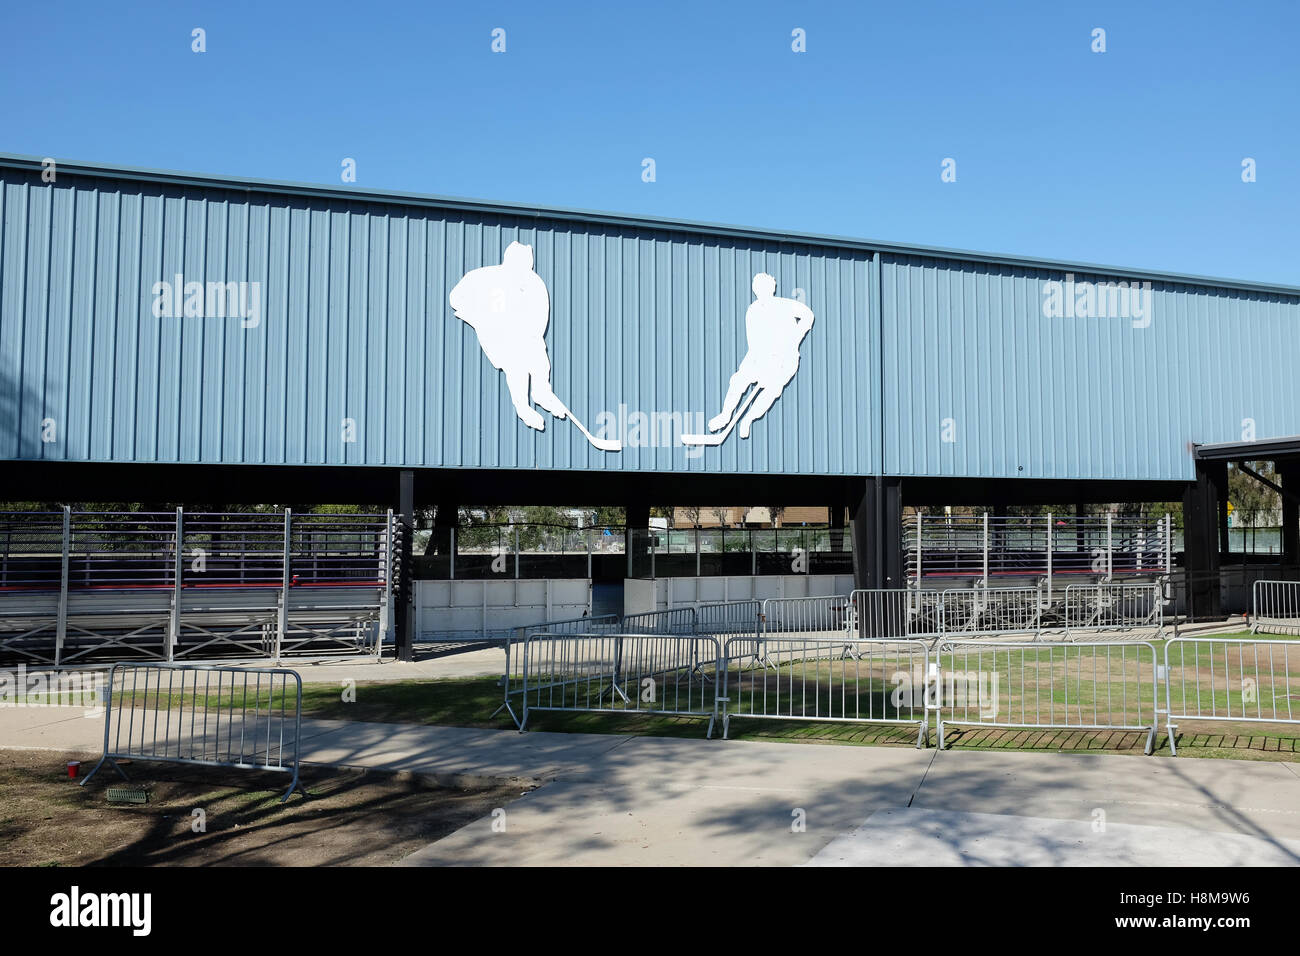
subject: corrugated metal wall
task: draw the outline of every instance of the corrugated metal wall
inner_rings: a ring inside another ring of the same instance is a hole
[[[867,303],[870,254],[797,244],[712,241],[668,230],[603,228],[527,217],[465,216],[396,205],[262,196],[245,192],[67,177],[46,185],[36,175],[4,169],[0,282],[0,384],[12,413],[0,427],[0,457],[68,460],[379,465],[838,474],[871,474],[879,465],[871,369],[880,361]],[[628,431],[637,438],[635,412],[682,415],[675,431],[698,431],[717,408],[745,349],[744,317],[755,272],[770,272],[784,297],[801,290],[817,319],[802,347],[799,373],[746,441],[738,436],[695,455],[658,429],[652,445],[609,454],[592,448],[570,423],[549,418],[542,434],[517,421],[502,374],[485,359],[474,332],[447,305],[448,290],[470,269],[498,263],[511,240],[531,245],[552,302],[547,338],[555,392],[593,431],[601,411],[630,420]],[[238,319],[154,318],[152,286],[179,273],[188,281],[260,281],[261,323],[246,330]],[[43,442],[41,420],[55,421],[57,441]],[[355,420],[355,443],[343,441],[345,418]]]
[[[1300,433],[1300,298],[1288,295],[1156,281],[1149,327],[1118,319],[1043,317],[1043,283],[1061,272],[892,252],[806,241],[788,242],[520,213],[268,192],[201,184],[60,174],[57,184],[42,183],[38,170],[6,168],[0,175],[0,459],[359,465],[678,472],[961,476],[1181,480],[1193,476],[1188,443],[1239,440],[1247,417],[1262,437]],[[503,378],[447,303],[448,290],[470,269],[499,263],[506,245],[529,243],[552,300],[547,339],[555,391],[593,431],[600,413],[679,415],[672,434],[614,454],[593,449],[571,424],[548,417],[542,434],[517,421]],[[735,432],[722,446],[692,453],[674,440],[715,414],[745,347],[744,317],[755,272],[775,275],[778,295],[803,297],[817,318],[802,346],[799,373],[746,441]],[[154,318],[152,285],[181,273],[186,281],[261,282],[261,321],[248,329],[236,318]],[[344,441],[344,418],[355,421],[354,442]]]
[[[1044,317],[1044,282],[1065,280],[1067,272],[972,265],[929,258],[885,256],[880,267],[883,305],[886,473],[910,475],[1178,480],[1194,477],[1189,444],[1243,440],[1243,421],[1251,419],[1258,438],[1300,433],[1300,305],[1294,297],[1153,281],[1148,317]],[[1099,275],[1074,273],[1075,283],[1115,281]]]

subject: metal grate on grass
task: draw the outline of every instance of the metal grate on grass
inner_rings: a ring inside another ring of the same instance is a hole
[[[149,792],[145,787],[109,787],[106,792],[107,801],[111,804],[122,804],[139,805],[148,804]]]

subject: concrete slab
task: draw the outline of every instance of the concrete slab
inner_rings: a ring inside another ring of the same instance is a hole
[[[616,747],[630,738],[611,735],[539,733],[521,734],[511,731],[304,719],[301,732],[302,757],[305,763],[354,766],[435,774],[538,782],[554,778],[560,771],[591,766],[602,753]],[[85,718],[80,707],[44,707],[36,708],[0,708],[0,748],[100,751],[103,739],[103,715]],[[154,727],[153,711],[143,711],[145,720]],[[159,716],[155,725],[164,729],[168,718]]]
[[[931,756],[919,751],[708,741],[655,740],[641,737],[604,753],[594,763],[529,794],[504,809],[504,817],[486,817],[404,859],[403,866],[476,865],[663,865],[751,866],[805,863],[853,822],[860,809],[905,804],[920,782]]]
[[[911,806],[922,808],[1083,820],[1091,820],[1094,809],[1103,809],[1112,823],[1167,826],[1192,826],[1202,830],[1300,839],[1300,777],[1297,765],[1279,762],[1089,754],[968,751],[946,751],[939,755]]]
[[[877,810],[861,827],[832,841],[807,865],[814,866],[1123,866],[1127,867],[1174,866],[1282,866],[1300,863],[1300,840],[1280,840],[1176,826],[1153,826],[1106,822],[1103,829],[1095,829],[1093,820],[1071,820],[1015,815],[912,808]]]
[[[47,749],[83,752],[101,750],[103,741],[104,718],[102,712],[97,715],[80,707],[0,707],[0,747],[12,749]]]
[[[521,734],[511,731],[321,720],[303,720],[303,760],[308,763],[364,767],[434,774],[486,777],[506,780],[539,782],[552,779],[564,772],[593,765],[607,752],[620,746],[630,738],[612,735],[537,733]]]
[[[545,782],[506,809],[504,831],[488,816],[409,857],[405,865],[760,865],[909,863],[926,852],[930,863],[961,865],[1008,862],[1104,865],[1149,863],[1300,863],[1300,766],[1286,763],[1111,755],[970,751],[569,734],[304,719],[302,744],[304,761],[429,774],[448,779]],[[102,738],[102,717],[87,719],[81,707],[17,708],[0,708],[0,746],[96,753]],[[1091,836],[1098,810],[1104,814],[1109,840]]]

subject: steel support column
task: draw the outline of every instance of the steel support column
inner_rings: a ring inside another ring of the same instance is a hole
[[[1219,578],[1220,556],[1219,518],[1227,497],[1227,463],[1212,461],[1196,461],[1196,482],[1188,487],[1184,496],[1184,544],[1189,613],[1199,616],[1216,617],[1221,613]]]
[[[1281,497],[1282,505],[1282,536],[1281,547],[1284,565],[1294,565],[1300,562],[1300,496],[1296,496],[1300,489],[1300,461],[1286,461],[1278,463],[1277,470],[1284,493]]]
[[[407,661],[413,660],[414,626],[414,616],[412,606],[414,591],[411,580],[411,562],[415,504],[415,490],[414,471],[404,470],[399,473],[397,495],[397,511],[401,527],[399,574],[393,588],[395,635],[395,652],[398,660]]]
[[[625,505],[625,547],[628,568],[626,576],[630,578],[635,576],[634,555],[636,551],[637,531],[648,531],[650,514],[650,508],[648,504],[637,503]]]
[[[902,510],[901,479],[877,476],[865,480],[859,497],[855,499],[851,511],[851,530],[853,545],[854,587],[859,589],[900,588],[904,586],[904,560],[902,540]]]

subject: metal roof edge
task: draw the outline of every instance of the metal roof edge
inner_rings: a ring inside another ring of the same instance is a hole
[[[1267,458],[1274,454],[1293,454],[1300,453],[1300,435],[1294,435],[1248,441],[1196,444],[1193,456],[1202,460],[1249,460],[1255,458]]]
[[[1227,288],[1300,298],[1300,286],[1082,262],[1038,258],[922,245],[912,245],[825,234],[788,232],[700,221],[458,197],[385,190],[361,189],[328,185],[142,168],[120,165],[54,159],[60,174],[129,180],[285,195],[310,196],[356,202],[369,202],[594,223],[621,227],[686,232],[900,255],[971,262],[981,264],[1141,279],[1215,288]],[[0,167],[41,172],[45,158],[0,152]]]

